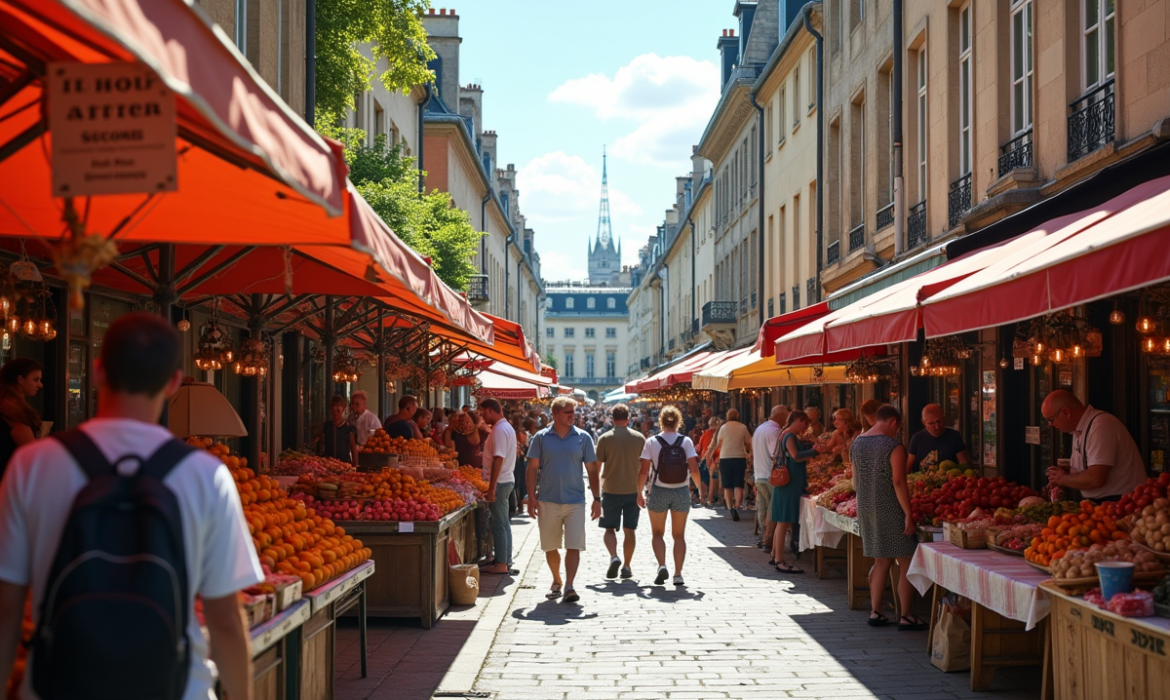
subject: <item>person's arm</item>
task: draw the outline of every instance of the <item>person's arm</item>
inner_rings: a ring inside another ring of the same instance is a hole
[[[704,487],[702,483],[698,465],[698,461],[697,457],[688,458],[688,468],[692,481],[699,493],[700,503],[704,500],[706,496]]]
[[[959,464],[964,465],[970,465],[971,463],[969,454],[968,450],[965,449],[957,453],[956,457]]]
[[[1081,490],[1095,490],[1103,487],[1107,481],[1112,466],[1107,465],[1091,465],[1088,469],[1075,474],[1065,473],[1057,467],[1050,468],[1049,472],[1050,482],[1063,487]]]
[[[3,678],[6,682],[14,665],[18,647],[21,642],[22,625],[28,591],[28,586],[21,586],[4,581],[0,581],[0,669],[7,669]]]
[[[235,593],[221,598],[208,598],[203,600],[204,617],[210,640],[210,657],[216,664],[220,681],[229,700],[250,700],[253,696],[253,671],[251,645],[243,609]]]
[[[907,479],[907,452],[905,447],[899,444],[892,452],[890,456],[894,489],[899,503],[904,512],[904,535],[915,535],[915,525],[912,514],[911,502]]]
[[[639,508],[646,508],[644,495],[646,483],[648,478],[651,466],[651,460],[643,457],[640,461],[641,466],[638,474],[637,485],[637,503]]]
[[[414,439],[422,440],[423,436],[421,430],[417,424],[413,420],[409,422],[413,435]]]
[[[908,452],[906,460],[906,467],[907,473],[912,473],[916,465],[917,461],[916,455],[912,452]]]
[[[452,436],[454,432],[454,428],[450,426],[443,432],[442,441],[445,446],[451,450],[455,450],[456,446]]]
[[[536,496],[537,479],[540,467],[540,459],[529,457],[527,461],[526,480],[527,493],[529,494],[528,503],[528,512],[531,518],[536,518],[539,513],[539,505]]]
[[[30,426],[22,423],[14,423],[10,433],[17,446],[21,446],[35,441],[37,437]]]
[[[745,453],[750,460],[752,453],[752,442],[751,433],[745,429],[744,434],[744,439]]]
[[[815,447],[804,450],[798,450],[798,441],[794,433],[786,433],[783,437],[785,448],[789,455],[797,462],[803,462],[816,455],[820,453]],[[791,436],[793,440],[787,440]]]
[[[600,465],[596,459],[585,463],[590,489],[593,497],[591,508],[591,519],[596,520],[600,518],[601,514],[600,477]]]
[[[479,427],[473,427],[470,433],[466,435],[470,444],[474,445],[478,445],[481,441],[482,436]]]
[[[492,460],[490,470],[489,487],[486,495],[485,500],[489,502],[494,502],[498,480],[503,464],[503,457],[499,456],[492,456]]]

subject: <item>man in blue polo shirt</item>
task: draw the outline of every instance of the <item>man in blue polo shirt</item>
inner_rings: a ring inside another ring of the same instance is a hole
[[[528,492],[537,496],[529,498],[529,515],[537,519],[542,546],[554,581],[546,598],[555,599],[564,596],[564,602],[575,602],[580,599],[573,586],[580,559],[580,552],[586,549],[585,492],[583,469],[587,471],[593,499],[591,516],[595,521],[601,514],[599,468],[592,439],[587,433],[574,426],[576,403],[571,397],[559,397],[552,402],[553,424],[533,435],[527,454],[528,461],[527,480]],[[565,548],[565,576],[563,584],[560,573],[561,547]]]

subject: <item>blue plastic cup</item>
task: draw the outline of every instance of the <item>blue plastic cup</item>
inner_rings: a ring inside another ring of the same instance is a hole
[[[1111,561],[1096,562],[1096,567],[1099,575],[1103,597],[1107,603],[1115,594],[1131,592],[1133,588],[1133,577],[1135,565],[1131,562]]]

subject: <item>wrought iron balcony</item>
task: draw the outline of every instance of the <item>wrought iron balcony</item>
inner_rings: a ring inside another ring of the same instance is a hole
[[[966,212],[972,208],[972,178],[970,172],[951,184],[948,199],[949,212],[948,229],[952,229],[956,227]]]
[[[1030,129],[1001,146],[1001,155],[998,162],[998,176],[1002,177],[1015,169],[1027,169],[1033,167],[1033,155],[1032,130]]]
[[[827,249],[826,258],[826,264],[832,264],[837,263],[840,259],[840,241],[837,240],[830,243]]]
[[[672,352],[675,350],[677,343],[676,339],[672,337],[668,342],[668,351]]]
[[[876,230],[880,231],[894,224],[894,202],[890,203],[878,210],[876,214]]]
[[[740,299],[739,306],[739,315],[743,315],[747,313],[748,307],[748,301],[746,297]]]
[[[738,307],[737,302],[731,301],[710,301],[703,305],[702,312],[702,325],[705,326],[716,324],[736,324]]]
[[[906,229],[907,243],[907,250],[913,249],[927,242],[928,237],[927,232],[926,199],[909,208],[908,212]]]
[[[485,274],[469,276],[467,298],[472,304],[485,303],[490,302],[488,291],[489,285],[488,281],[489,277]]]
[[[1068,118],[1068,161],[1072,162],[1104,146],[1113,140],[1115,135],[1115,98],[1114,81],[1110,80],[1081,97],[1070,105],[1072,112]]]
[[[863,222],[849,231],[849,247],[850,253],[865,246],[865,227]]]

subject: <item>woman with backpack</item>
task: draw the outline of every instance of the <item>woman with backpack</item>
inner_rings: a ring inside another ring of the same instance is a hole
[[[669,575],[665,562],[666,549],[664,536],[668,511],[670,511],[674,561],[673,585],[682,586],[684,582],[681,572],[686,552],[685,529],[691,502],[688,480],[693,482],[700,492],[700,501],[705,497],[705,488],[701,480],[694,445],[690,438],[678,432],[682,424],[682,413],[672,405],[662,409],[659,416],[660,433],[647,440],[641,456],[641,467],[638,477],[638,507],[648,509],[652,532],[652,544],[658,567],[655,584],[663,585]],[[650,490],[648,499],[644,496],[648,481]]]

